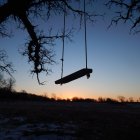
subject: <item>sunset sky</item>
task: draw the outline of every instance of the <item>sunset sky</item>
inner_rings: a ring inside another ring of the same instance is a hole
[[[5,49],[9,56],[9,60],[13,62],[14,67],[16,71],[13,75],[16,80],[16,85],[15,89],[18,91],[25,90],[28,92],[38,94],[46,94],[50,96],[54,94],[59,97],[64,98],[70,98],[76,96],[78,97],[89,98],[107,97],[116,98],[121,95],[127,97],[132,97],[136,98],[140,97],[140,34],[130,34],[130,23],[125,23],[127,24],[120,23],[116,26],[112,26],[110,29],[106,29],[110,23],[113,12],[109,11],[107,8],[102,6],[98,3],[94,11],[102,12],[102,13],[106,12],[107,13],[104,18],[98,16],[96,23],[87,23],[87,32],[88,54],[88,67],[93,69],[93,73],[92,73],[90,78],[83,77],[79,79],[63,85],[57,85],[53,82],[61,77],[61,61],[62,41],[57,41],[54,47],[56,64],[52,65],[52,72],[47,77],[45,74],[40,77],[42,81],[46,80],[46,84],[42,86],[37,83],[36,76],[32,77],[29,71],[31,67],[28,63],[26,58],[22,56],[19,52],[20,49],[24,47],[24,44],[28,36],[28,34],[24,31],[17,29],[16,28],[15,22],[12,22],[8,25],[10,29],[12,29],[14,37],[10,38],[0,38],[0,48]],[[64,76],[72,73],[85,67],[84,37],[84,29],[82,24],[81,30],[79,30],[79,19],[73,20],[72,16],[69,15],[66,20],[67,28],[73,25],[75,28],[71,43],[66,39],[65,51],[64,72]],[[38,21],[40,28],[47,32],[48,27],[52,26],[55,31],[62,30],[57,27],[62,27],[62,17],[56,17],[56,16],[49,21],[45,23]]]

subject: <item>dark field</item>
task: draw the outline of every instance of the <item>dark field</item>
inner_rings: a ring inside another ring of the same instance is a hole
[[[140,140],[140,104],[136,103],[131,104],[127,103],[122,104],[116,103],[118,104],[100,103],[87,103],[65,102],[33,102],[29,101],[25,102],[0,102],[0,140],[24,140],[28,139],[39,140],[62,140],[66,139],[71,140],[75,139],[82,140]]]

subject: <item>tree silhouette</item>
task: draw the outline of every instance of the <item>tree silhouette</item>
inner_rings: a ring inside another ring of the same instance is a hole
[[[0,4],[0,33],[1,37],[10,36],[9,31],[6,30],[6,23],[10,22],[10,20],[12,20],[19,24],[18,27],[27,31],[29,35],[29,40],[25,43],[26,49],[22,52],[23,55],[28,57],[28,61],[32,64],[33,64],[31,71],[32,74],[36,74],[39,85],[44,83],[40,82],[39,75],[40,73],[44,72],[48,75],[49,70],[46,66],[47,63],[47,66],[54,63],[53,56],[54,58],[54,54],[52,49],[47,49],[49,48],[45,46],[49,46],[53,45],[54,40],[57,39],[61,39],[63,36],[63,32],[58,34],[53,35],[49,32],[49,36],[45,35],[43,32],[39,31],[38,30],[37,26],[34,25],[34,20],[43,18],[46,21],[51,18],[55,15],[63,15],[64,12],[68,14],[70,12],[76,15],[82,19],[81,17],[83,16],[84,12],[81,10],[73,8],[73,6],[72,1],[68,0],[21,0],[23,1],[15,0],[8,0]],[[89,15],[87,12],[87,18],[91,20],[93,15]],[[67,37],[70,37],[70,31],[64,35]],[[80,0],[75,0],[75,2],[80,3]],[[91,2],[90,0],[88,1]]]
[[[0,89],[4,88],[6,84],[6,80],[5,80],[3,75],[2,74],[1,72],[0,75]]]
[[[110,8],[113,8],[115,5],[115,9],[117,9],[116,14],[118,14],[114,17],[112,19],[111,23],[109,27],[113,24],[118,24],[119,21],[124,21],[124,23],[128,22],[128,20],[131,24],[131,29],[129,29],[135,33],[139,33],[140,31],[140,1],[138,0],[127,0],[129,1],[125,0],[111,0],[107,2],[106,5],[107,6]]]
[[[12,78],[12,75],[11,75],[14,71],[13,66],[11,62],[7,61],[8,57],[6,53],[6,51],[2,50],[0,50],[0,73],[4,72],[8,73]]]
[[[123,103],[124,101],[125,103],[126,98],[123,96],[118,96],[118,100]]]
[[[15,82],[16,82],[15,79],[11,78],[10,78],[8,79],[7,80],[7,87],[6,85],[7,89],[8,90],[11,92],[14,90]]]

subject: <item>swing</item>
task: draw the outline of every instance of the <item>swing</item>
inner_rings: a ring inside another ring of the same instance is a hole
[[[61,79],[56,80],[55,83],[56,84],[61,84],[61,85],[72,81],[82,77],[85,76],[87,76],[87,79],[90,78],[90,73],[92,73],[92,69],[88,68],[87,67],[87,46],[86,31],[86,21],[85,6],[85,0],[84,1],[84,20],[85,36],[85,50],[86,64],[86,68],[81,69],[67,76],[63,77],[63,67],[64,55],[64,51],[65,39],[64,41],[65,35],[65,16],[66,8],[65,6],[64,15],[64,24],[63,35],[63,39],[62,37],[63,41],[63,45],[62,54],[62,60],[61,58],[62,64],[61,75]]]
[[[64,84],[77,79],[86,75],[88,79],[90,77],[90,73],[92,73],[92,69],[84,68],[71,74],[60,79],[56,81],[55,80],[55,84]]]

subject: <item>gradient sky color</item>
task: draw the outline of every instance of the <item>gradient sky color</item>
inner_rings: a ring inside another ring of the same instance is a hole
[[[25,58],[19,54],[19,50],[23,47],[28,35],[24,31],[16,29],[15,23],[13,21],[8,27],[13,30],[14,37],[10,38],[1,38],[0,47],[6,50],[9,56],[9,60],[13,62],[16,71],[13,75],[16,80],[16,91],[25,90],[30,93],[41,94],[47,94],[51,97],[51,94],[56,94],[56,96],[63,98],[70,98],[75,96],[79,97],[88,98],[108,97],[115,98],[120,95],[127,97],[132,97],[136,98],[140,97],[140,38],[140,34],[130,34],[130,23],[125,24],[121,23],[108,29],[107,28],[111,20],[113,13],[105,7],[101,6],[100,1],[95,7],[94,11],[103,12],[107,13],[104,19],[99,17],[96,22],[92,24],[90,23],[87,24],[87,30],[88,52],[88,67],[93,69],[93,72],[88,80],[84,77],[61,86],[59,85],[55,85],[54,81],[60,78],[61,74],[61,60],[62,43],[61,41],[57,41],[54,47],[56,64],[51,66],[53,72],[47,76],[42,74],[42,79],[47,81],[45,85],[41,86],[37,83],[36,76],[32,77],[29,72],[30,66],[27,62],[27,58]],[[84,33],[83,24],[81,30],[79,30],[79,20],[77,19],[73,20],[71,16],[68,16],[66,20],[67,24],[67,28],[73,25],[76,27],[75,33],[74,33],[72,38],[73,42],[66,40],[65,51],[64,72],[64,76],[72,73],[84,67],[85,67],[84,37]],[[44,32],[47,32],[47,28],[51,26],[57,31],[58,27],[62,27],[62,22],[61,17],[56,17],[45,23],[39,22]],[[88,10],[92,10],[88,6]]]

